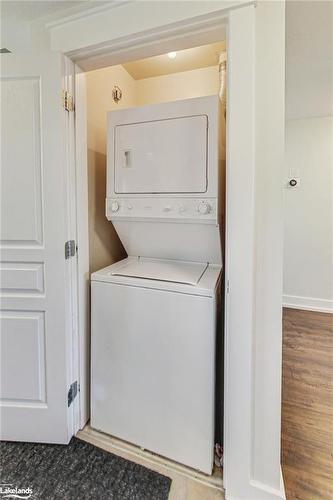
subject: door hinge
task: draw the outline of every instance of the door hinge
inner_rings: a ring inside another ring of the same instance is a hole
[[[79,388],[77,381],[76,381],[71,384],[69,389],[68,392],[68,407],[70,407],[70,406],[76,397],[78,392]]]
[[[77,252],[77,246],[75,240],[68,240],[65,244],[65,259],[69,259],[71,257],[75,256],[75,255]]]
[[[63,93],[63,108],[67,111],[74,111],[74,103],[73,96],[66,90],[64,90]]]
[[[77,247],[75,241],[76,240],[67,240],[65,244],[65,259],[69,259],[70,257],[74,257],[77,251]]]

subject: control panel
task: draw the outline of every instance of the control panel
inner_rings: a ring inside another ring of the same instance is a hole
[[[138,198],[114,198],[106,200],[106,215],[109,220],[122,219],[150,219],[169,220],[206,221],[212,223],[217,223],[217,202],[216,198],[163,198],[142,197]]]

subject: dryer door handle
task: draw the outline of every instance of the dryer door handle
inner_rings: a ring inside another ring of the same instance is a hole
[[[128,168],[132,166],[132,150],[128,148],[127,148],[123,150],[123,160],[122,164],[123,168]]]

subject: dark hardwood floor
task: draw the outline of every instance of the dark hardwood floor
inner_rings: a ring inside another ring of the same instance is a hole
[[[282,467],[286,491],[287,500],[333,500],[333,315],[329,314],[289,309],[285,309],[283,319],[283,374],[282,397]]]

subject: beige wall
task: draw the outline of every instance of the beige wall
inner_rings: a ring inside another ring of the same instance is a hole
[[[87,101],[88,127],[88,148],[106,155],[106,116],[107,112],[113,109],[117,109],[131,107],[136,105],[136,82],[121,65],[111,67],[93,71],[86,73],[87,81],[87,92],[88,96]],[[115,104],[112,99],[112,89],[114,85],[118,85],[122,89],[123,93],[122,100]]]
[[[218,67],[214,66],[190,71],[139,80],[134,80],[121,65],[92,71],[87,73],[87,108],[88,130],[88,172],[90,269],[91,273],[122,258],[126,255],[121,243],[112,225],[105,217],[106,168],[106,113],[111,110],[201,96],[217,94],[219,87]],[[117,84],[122,90],[123,96],[119,103],[115,104],[112,99],[112,87]]]
[[[107,111],[135,105],[135,80],[124,70],[121,65],[111,67],[86,73],[87,81],[88,158],[88,191],[90,271],[93,272],[123,258],[126,254],[118,237],[112,225],[105,217],[106,169],[106,117]],[[112,101],[112,87],[117,84],[123,91],[122,100],[117,104]]]
[[[194,70],[138,80],[136,83],[136,99],[137,105],[153,104],[157,103],[202,96],[217,94],[219,90],[219,77],[218,66],[210,66],[212,67],[202,68]]]

